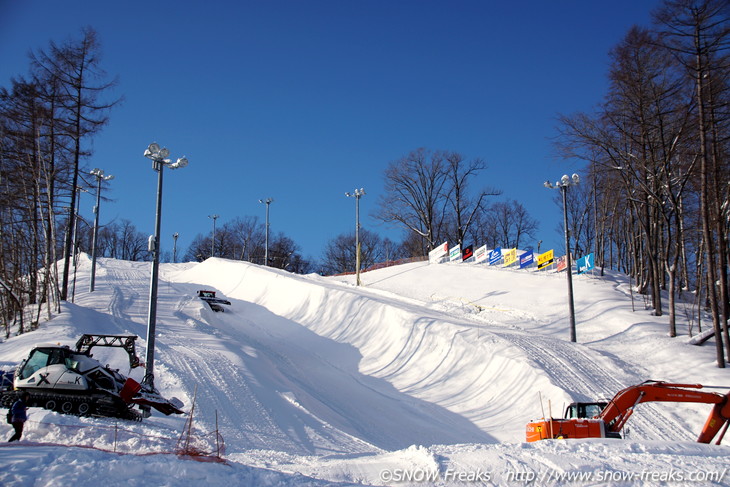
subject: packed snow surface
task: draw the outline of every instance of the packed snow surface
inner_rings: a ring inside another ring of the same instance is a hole
[[[680,305],[679,338],[668,338],[667,317],[655,317],[640,295],[633,294],[626,278],[616,274],[574,276],[578,344],[569,341],[566,275],[468,264],[406,264],[361,274],[364,286],[355,287],[353,277],[300,276],[247,263],[213,258],[201,263],[161,264],[156,328],[155,385],[164,396],[181,398],[189,415],[168,417],[156,412],[141,423],[106,418],[65,416],[33,407],[21,442],[0,444],[0,486],[89,485],[224,485],[228,486],[353,485],[730,485],[727,459],[730,447],[694,443],[711,408],[707,405],[654,403],[638,405],[625,439],[558,440],[525,443],[525,423],[546,416],[560,417],[567,403],[611,398],[619,389],[649,380],[730,386],[729,371],[716,368],[713,342],[701,347],[690,345],[687,307]],[[74,299],[36,330],[0,342],[0,368],[12,371],[36,343],[55,342],[71,345],[83,334],[138,334],[138,355],[144,358],[151,264],[105,259],[97,261],[95,292],[88,293],[90,262],[83,255],[76,274]],[[124,374],[141,380],[141,369],[129,370],[124,352],[93,350]],[[218,314],[196,295],[199,289],[213,290],[232,303]],[[1,424],[0,435],[11,436],[11,425]],[[218,451],[223,461],[209,461]]]

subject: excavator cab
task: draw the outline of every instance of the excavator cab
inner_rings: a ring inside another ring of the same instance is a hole
[[[567,406],[564,417],[565,419],[578,418],[593,418],[598,416],[608,404],[607,402],[576,402]]]

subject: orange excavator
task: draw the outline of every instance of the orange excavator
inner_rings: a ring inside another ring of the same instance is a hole
[[[564,419],[544,419],[528,423],[526,427],[526,441],[531,442],[548,439],[583,438],[620,438],[620,432],[632,414],[635,406],[645,402],[685,402],[714,404],[709,416],[697,441],[701,443],[710,443],[722,428],[722,432],[715,444],[719,445],[730,423],[730,392],[723,394],[698,390],[708,387],[700,384],[678,384],[656,381],[647,381],[642,384],[631,386],[620,391],[608,403],[574,403],[568,406]],[[589,414],[599,411],[596,415]]]

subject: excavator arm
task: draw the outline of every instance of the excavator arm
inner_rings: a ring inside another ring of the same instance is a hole
[[[704,386],[700,384],[680,384],[652,381],[648,381],[641,384],[629,387],[618,392],[597,418],[604,421],[607,431],[616,433],[620,431],[630,417],[636,405],[646,402],[684,402],[714,404],[715,405],[697,442],[709,443],[726,422],[730,421],[730,393],[723,395],[718,393],[700,391]]]
[[[728,395],[724,396],[725,400],[723,402],[715,404],[709,416],[697,441],[701,443],[710,443],[722,428],[723,432],[719,437],[716,444],[720,444],[724,435],[730,424],[730,392]]]

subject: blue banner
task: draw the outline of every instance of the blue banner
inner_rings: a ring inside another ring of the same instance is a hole
[[[497,247],[489,253],[489,265],[493,265],[498,263],[501,259],[502,257],[501,252],[501,248]]]
[[[532,264],[533,264],[534,260],[534,254],[532,250],[530,250],[520,255],[519,260],[519,265],[520,269],[527,267]]]
[[[581,258],[576,261],[577,275],[588,271],[594,268],[595,266],[593,255],[593,253],[591,253]]]

